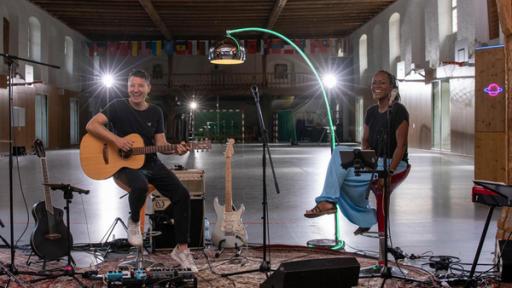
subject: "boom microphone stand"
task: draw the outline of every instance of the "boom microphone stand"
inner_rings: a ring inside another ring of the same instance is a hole
[[[267,248],[268,214],[267,189],[266,186],[266,154],[268,153],[269,162],[271,167],[276,193],[279,194],[280,192],[268,143],[268,136],[259,101],[259,93],[257,85],[251,85],[251,93],[255,100],[259,126],[262,136],[262,177],[263,187],[262,192],[263,196],[262,207],[263,233],[263,258],[259,268],[250,270],[222,274],[223,277],[242,274],[257,272],[267,273],[271,271],[271,267],[270,256],[267,261]],[[268,254],[270,254],[269,250]]]
[[[9,198],[10,220],[10,257],[11,255],[9,271],[15,273],[17,273],[14,260],[15,256],[14,230],[13,207],[13,150],[12,116],[13,94],[13,81],[15,74],[14,65],[18,65],[14,62],[17,60],[36,64],[53,68],[60,69],[60,67],[55,65],[48,64],[28,59],[22,58],[12,55],[0,53],[0,56],[2,56],[6,62],[8,66],[9,81],[8,84],[8,98],[9,138]]]

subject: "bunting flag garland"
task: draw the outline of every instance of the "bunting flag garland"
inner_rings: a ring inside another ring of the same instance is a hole
[[[207,40],[201,40],[197,41],[197,55],[205,56],[208,55],[208,49],[209,49],[208,45],[209,41]]]
[[[187,41],[182,40],[179,40],[175,41],[175,50],[174,48],[175,54],[180,55],[186,55],[187,53],[188,45]]]
[[[131,56],[135,57],[138,56],[139,46],[139,42],[135,41],[132,41],[131,44]]]
[[[162,41],[158,40],[160,41],[156,41],[156,54],[154,55],[158,56],[161,56],[162,46]]]
[[[257,40],[247,40],[246,51],[249,54],[253,54],[257,53],[258,49],[257,44]]]
[[[118,44],[120,43],[114,42],[108,42],[107,45],[108,52],[109,56],[113,57],[117,55],[118,48]]]
[[[198,52],[197,49],[197,41],[196,40],[190,41],[188,42],[191,42],[191,54],[195,56],[195,54],[196,56]]]
[[[97,56],[102,57],[108,55],[111,57],[126,57],[130,56],[134,57],[143,56],[163,56],[162,50],[168,56],[175,54],[187,56],[192,55],[203,56],[208,55],[209,48],[216,43],[212,40],[177,40],[173,41],[169,40],[158,40],[154,41],[129,41],[108,42],[100,41],[87,43],[89,57]],[[327,39],[293,39],[293,43],[299,47],[305,54],[329,54],[336,55],[340,49],[346,53],[349,51],[349,43],[346,39],[332,38]],[[240,45],[245,47],[248,54],[284,54],[291,55],[297,53],[293,47],[289,44],[280,39],[249,39],[249,40],[239,40]]]
[[[95,43],[87,42],[88,51],[89,53],[88,52],[89,57],[93,57],[95,52]]]
[[[167,41],[167,39],[164,43],[164,50],[165,54],[169,56],[173,54],[174,52],[174,45],[173,41]]]
[[[98,42],[95,44],[96,54],[97,55],[101,57],[105,55],[107,48],[107,43],[105,42]]]
[[[129,48],[129,43],[125,41],[119,43],[119,56],[123,57],[127,57],[129,54],[130,46]]]

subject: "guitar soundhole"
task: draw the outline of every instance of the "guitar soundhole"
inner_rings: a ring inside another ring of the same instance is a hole
[[[127,151],[119,150],[119,156],[123,159],[125,159],[130,158],[133,152],[133,150],[131,149]]]
[[[54,240],[59,239],[63,236],[61,234],[55,233],[52,233],[45,235],[45,239],[46,238],[50,240]]]

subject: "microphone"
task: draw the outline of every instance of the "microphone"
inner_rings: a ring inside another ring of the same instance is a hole
[[[259,94],[258,87],[257,85],[251,85],[250,90],[252,95],[256,100],[257,102],[259,98]]]
[[[397,88],[394,88],[390,93],[390,97],[388,105],[390,108],[394,103],[395,99],[397,96],[398,92]]]
[[[43,185],[50,187],[53,190],[64,190],[62,191],[68,190],[72,192],[76,192],[80,194],[89,194],[90,191],[73,186],[69,184],[56,184],[44,183]]]

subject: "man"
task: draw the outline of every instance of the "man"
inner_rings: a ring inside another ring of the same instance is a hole
[[[139,225],[139,212],[145,202],[149,182],[163,195],[169,198],[173,204],[176,239],[177,245],[170,255],[183,267],[198,272],[188,246],[190,214],[190,198],[189,193],[176,176],[165,167],[155,153],[146,155],[144,165],[139,169],[122,168],[113,175],[116,179],[130,188],[129,197],[129,202],[131,214],[128,220],[128,242],[134,246],[141,246],[143,241]],[[122,137],[134,133],[140,134],[144,141],[144,145],[168,145],[165,135],[162,110],[155,105],[149,104],[146,99],[151,89],[149,74],[141,70],[135,70],[128,76],[128,90],[129,98],[114,100],[88,122],[86,130],[94,136],[114,144],[123,151],[129,151],[133,146],[133,142]],[[177,154],[182,155],[188,152],[187,146],[183,144],[177,145]],[[111,131],[106,128],[107,123],[111,127]]]

